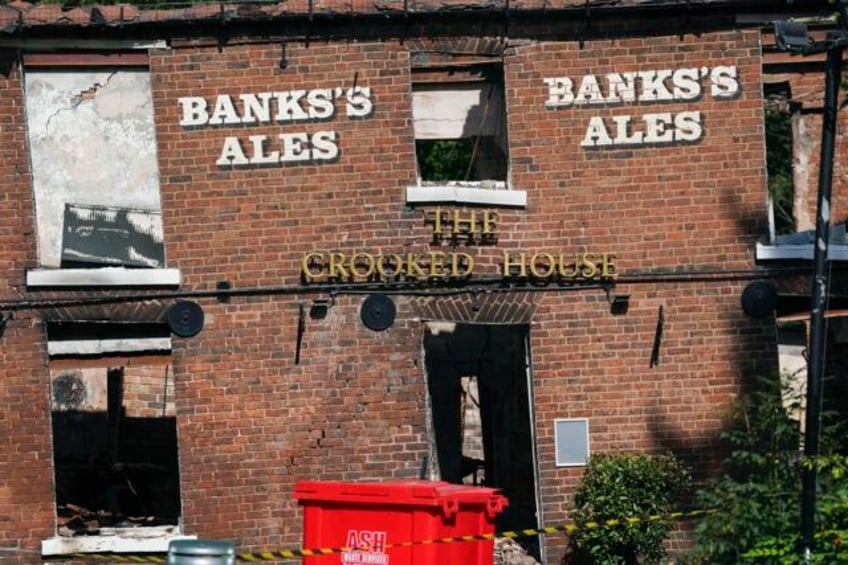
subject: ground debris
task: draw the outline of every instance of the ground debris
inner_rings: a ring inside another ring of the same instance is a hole
[[[495,543],[493,565],[539,565],[535,558],[528,554],[526,550],[517,542],[513,539],[509,538],[496,538]]]
[[[69,503],[57,506],[58,532],[60,536],[69,537],[99,535],[101,528],[130,528],[156,525],[157,520],[154,516],[132,517],[121,515],[114,515],[110,512],[105,510],[92,511],[76,504]]]

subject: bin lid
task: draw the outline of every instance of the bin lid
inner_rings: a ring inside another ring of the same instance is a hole
[[[303,481],[297,481],[293,495],[298,502],[313,501],[355,503],[371,503],[385,505],[439,506],[447,499],[453,500],[459,503],[485,504],[494,498],[505,498],[499,494],[500,489],[449,483],[442,481],[412,480],[392,480],[381,482]]]
[[[186,556],[211,556],[226,557],[235,555],[235,551],[234,546],[231,542],[215,540],[205,540],[183,539],[181,540],[172,540],[169,544],[168,554]]]

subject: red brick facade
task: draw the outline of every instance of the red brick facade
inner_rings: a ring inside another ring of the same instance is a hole
[[[560,289],[556,284],[517,286],[522,296],[480,287],[485,306],[518,303],[511,321],[529,322],[529,371],[541,524],[567,521],[571,494],[583,468],[555,466],[554,421],[558,418],[588,418],[591,452],[675,452],[702,478],[715,471],[722,456],[716,437],[727,422],[727,409],[753,375],[775,372],[777,359],[773,319],[753,320],[740,309],[740,297],[755,268],[754,245],[767,235],[760,31],[750,30],[584,41],[509,41],[503,54],[511,189],[527,191],[527,207],[498,209],[498,242],[454,248],[432,242],[434,209],[480,213],[480,207],[406,204],[405,190],[417,182],[409,45],[401,41],[293,41],[285,44],[286,68],[280,68],[280,42],[234,41],[224,46],[183,44],[149,51],[167,265],[182,272],[180,292],[209,291],[209,296],[193,297],[204,307],[205,327],[195,338],[174,338],[169,376],[174,389],[151,390],[137,400],[153,411],[172,401],[176,407],[183,533],[234,541],[240,552],[299,546],[302,515],[291,494],[299,479],[361,481],[419,477],[432,450],[423,341],[428,319],[466,320],[472,293],[450,298],[427,296],[427,287],[392,295],[398,315],[389,330],[374,333],[359,321],[365,292],[300,290],[302,258],[310,252],[368,253],[462,251],[472,256],[479,271],[495,274],[505,252],[614,253],[619,277],[612,293],[631,297],[626,315],[613,316],[603,288]],[[0,550],[13,549],[20,564],[39,561],[40,541],[55,534],[49,367],[42,310],[21,308],[8,323],[0,343],[0,403]],[[6,301],[47,296],[25,289],[25,270],[38,267],[20,66],[0,79],[4,103],[0,116],[0,261],[4,266],[0,289]],[[703,93],[692,100],[547,108],[546,78],[594,75],[665,69],[718,67],[735,67],[739,94],[722,99],[711,94],[708,71],[700,76]],[[350,117],[338,92],[333,119],[201,128],[181,127],[180,97],[203,97],[212,103],[219,94],[369,87],[374,110],[365,117]],[[323,131],[336,132],[337,159],[242,168],[216,165],[225,138]],[[699,111],[702,133],[697,141],[594,148],[581,146],[591,118],[631,115],[636,129],[645,113]],[[298,309],[317,298],[333,299],[326,318],[306,320],[297,364]],[[220,280],[238,290],[256,289],[221,301],[212,294]],[[658,363],[651,363],[660,311],[664,320]],[[547,545],[548,562],[556,562],[565,548],[553,537]]]

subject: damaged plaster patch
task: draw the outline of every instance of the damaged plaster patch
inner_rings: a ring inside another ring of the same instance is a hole
[[[158,170],[149,71],[133,69],[101,71],[83,70],[69,71],[36,71],[27,73],[25,81],[27,126],[32,165],[41,266],[60,267],[61,261],[63,216],[66,204],[75,204],[159,211]]]

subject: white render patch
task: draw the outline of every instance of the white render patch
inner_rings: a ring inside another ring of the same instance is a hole
[[[178,287],[181,282],[181,271],[177,269],[131,269],[119,267],[107,267],[92,269],[42,269],[28,270],[26,274],[26,280],[28,288],[51,287],[105,287],[116,286],[139,287]]]
[[[167,337],[162,338],[137,338],[115,339],[57,340],[48,341],[48,356],[69,355],[96,355],[110,353],[171,352],[171,340]]]
[[[527,199],[526,191],[469,187],[465,186],[441,185],[437,186],[408,186],[406,190],[406,203],[411,204],[442,203],[474,204],[494,206],[519,207],[526,207]]]
[[[181,535],[178,526],[162,526],[160,527],[121,528],[100,528],[100,535],[72,537],[55,536],[42,541],[41,556],[48,556],[69,555],[79,553],[142,553],[146,552],[161,553],[167,552],[170,541],[182,539],[198,539],[193,535]]]
[[[159,184],[150,76],[148,70],[128,69],[101,71],[76,69],[69,71],[26,71],[25,82],[27,126],[32,164],[40,263],[46,267],[60,267],[64,212],[66,203],[160,211]]]
[[[503,104],[501,91],[481,82],[438,85],[415,85],[413,93],[413,115],[415,135],[416,139],[455,139],[472,137],[476,135],[494,136],[499,133]]]

